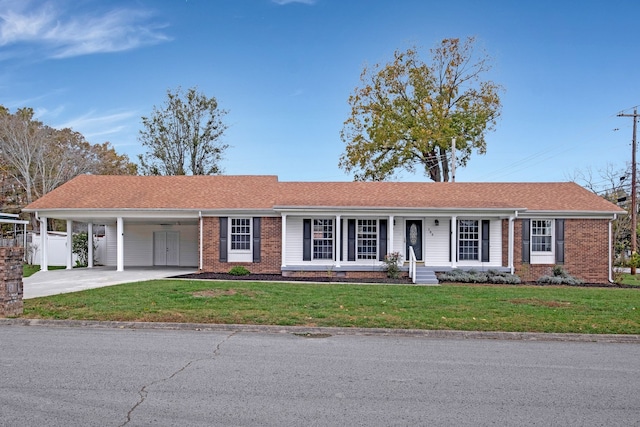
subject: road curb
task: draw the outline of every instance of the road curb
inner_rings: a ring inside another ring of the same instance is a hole
[[[640,344],[640,335],[598,334],[511,332],[438,330],[367,328],[316,327],[294,326],[259,325],[221,324],[181,323],[161,322],[132,322],[108,321],[30,319],[16,318],[0,318],[0,326],[13,326],[76,327],[102,329],[142,329],[208,331],[213,332],[236,332],[280,334],[285,333],[305,337],[325,337],[331,335],[388,336],[445,339],[480,339],[503,340],[536,341],[589,342],[619,343]]]

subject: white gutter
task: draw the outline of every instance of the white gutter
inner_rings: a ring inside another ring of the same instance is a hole
[[[608,279],[610,283],[614,283],[612,275],[612,267],[613,269],[612,262],[612,221],[616,219],[617,216],[614,213],[614,217],[613,219],[609,221],[608,226],[608,265],[609,269],[608,274]]]

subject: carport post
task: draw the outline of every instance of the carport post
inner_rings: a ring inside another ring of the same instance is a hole
[[[117,253],[117,271],[124,271],[124,239],[123,218],[118,216],[117,221]]]
[[[73,243],[72,236],[73,230],[73,222],[70,220],[66,220],[66,233],[67,231],[66,242],[67,249],[66,258],[66,269],[72,269],[72,265]]]
[[[88,258],[87,262],[88,262],[87,268],[93,268],[93,241],[94,243],[93,234],[93,223],[89,222],[87,226],[88,230],[87,233],[88,240],[87,238],[88,250]]]
[[[48,256],[47,221],[47,217],[40,217],[40,234],[41,238],[40,259],[40,267],[41,271],[48,271]]]

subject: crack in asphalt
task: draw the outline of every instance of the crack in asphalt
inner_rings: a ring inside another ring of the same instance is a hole
[[[160,383],[170,380],[188,368],[193,364],[204,360],[208,360],[218,356],[222,345],[225,343],[235,335],[241,331],[233,331],[217,344],[213,352],[211,357],[207,357],[190,361],[182,367],[174,372],[169,376],[152,382],[143,386],[138,392],[140,399],[128,412],[126,417],[126,421],[119,426],[120,427],[126,426],[131,420],[133,414],[138,407],[144,403],[148,395],[148,388]]]

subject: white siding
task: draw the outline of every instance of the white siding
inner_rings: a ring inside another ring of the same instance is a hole
[[[127,224],[125,219],[124,230],[124,266],[153,266],[153,231],[176,231],[180,233],[179,248],[179,252],[180,266],[186,266],[190,267],[198,265],[198,230],[197,225],[176,225],[168,226],[131,223]],[[116,239],[116,229],[115,225],[105,226],[106,254],[106,265],[115,267],[116,263],[117,244]]]
[[[498,219],[499,220],[491,220],[490,225],[490,243],[489,241],[490,249],[490,260],[489,264],[492,266],[502,266],[502,221]]]
[[[437,218],[439,225],[435,227],[435,222],[436,218],[426,218],[423,224],[425,231],[425,239],[424,248],[426,265],[441,266],[449,265],[450,253],[450,217]]]
[[[105,238],[106,244],[105,246],[106,250],[105,265],[110,266],[116,266],[117,260],[116,261],[117,251],[117,241],[116,224],[110,225],[105,225]]]
[[[286,223],[287,228],[286,233],[286,265],[300,265],[303,261],[303,218],[299,217],[294,217],[288,216]]]
[[[498,267],[502,265],[502,225],[500,219],[490,220],[490,238],[489,245],[490,249],[489,262],[473,261],[458,261],[457,264],[459,266],[484,268],[489,267]],[[482,219],[479,219],[480,223],[480,228]]]
[[[404,230],[405,226],[404,218],[400,217],[394,217],[395,225],[391,224],[390,223],[390,227],[393,227],[393,248],[391,248],[390,252],[399,252],[403,257],[403,261],[406,260],[406,254]]]

